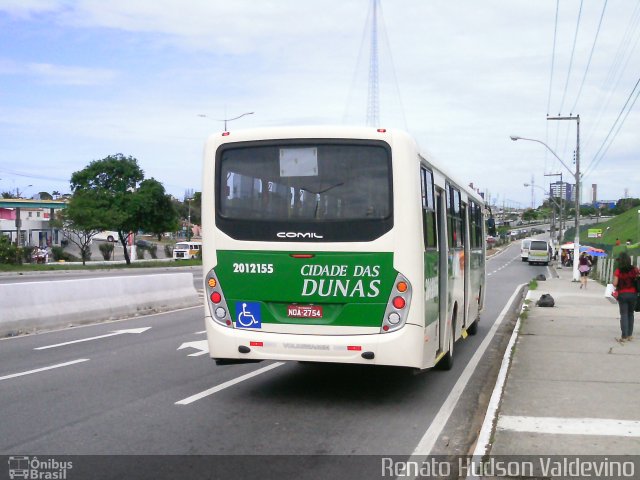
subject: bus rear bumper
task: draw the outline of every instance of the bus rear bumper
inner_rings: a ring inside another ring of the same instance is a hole
[[[381,334],[355,335],[308,335],[281,333],[274,333],[227,328],[220,325],[207,316],[205,319],[210,356],[217,360],[266,360],[319,362],[382,365],[422,368],[424,340],[424,328],[416,325],[408,324],[396,332]]]

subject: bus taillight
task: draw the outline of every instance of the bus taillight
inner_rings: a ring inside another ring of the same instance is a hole
[[[405,300],[401,297],[395,297],[392,302],[393,306],[397,309],[399,310],[404,308],[406,304]]]
[[[213,269],[207,274],[205,284],[208,289],[207,295],[208,299],[208,304],[212,319],[217,323],[224,326],[233,328],[233,323],[230,317],[229,309],[226,303],[222,288],[217,278]]]
[[[408,307],[410,303],[412,291],[411,285],[406,277],[399,273],[393,285],[394,286],[390,294],[382,323],[381,333],[388,333],[399,329],[403,327],[406,321],[408,314]]]

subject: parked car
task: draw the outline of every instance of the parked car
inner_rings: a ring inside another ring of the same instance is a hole
[[[138,247],[143,248],[147,248],[145,249],[151,248],[154,244],[155,243],[142,239],[138,239],[136,240],[135,241],[135,245]]]
[[[119,237],[118,236],[118,232],[116,231],[102,231],[93,237],[93,240],[106,241],[113,242],[118,241]]]

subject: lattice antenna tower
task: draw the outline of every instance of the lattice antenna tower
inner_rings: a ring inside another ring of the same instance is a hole
[[[379,0],[372,0],[372,20],[369,71],[368,96],[367,99],[367,117],[366,122],[368,126],[378,126],[379,120],[379,77],[378,54],[378,8]]]
[[[531,208],[534,209],[535,209],[535,194],[534,190],[535,186],[535,180],[533,174],[531,177]]]

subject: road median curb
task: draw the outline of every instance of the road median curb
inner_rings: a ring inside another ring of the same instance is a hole
[[[198,305],[201,301],[193,284],[192,273],[171,273],[158,275],[122,276],[67,280],[0,284],[0,337],[16,335],[66,326],[92,323]]]

